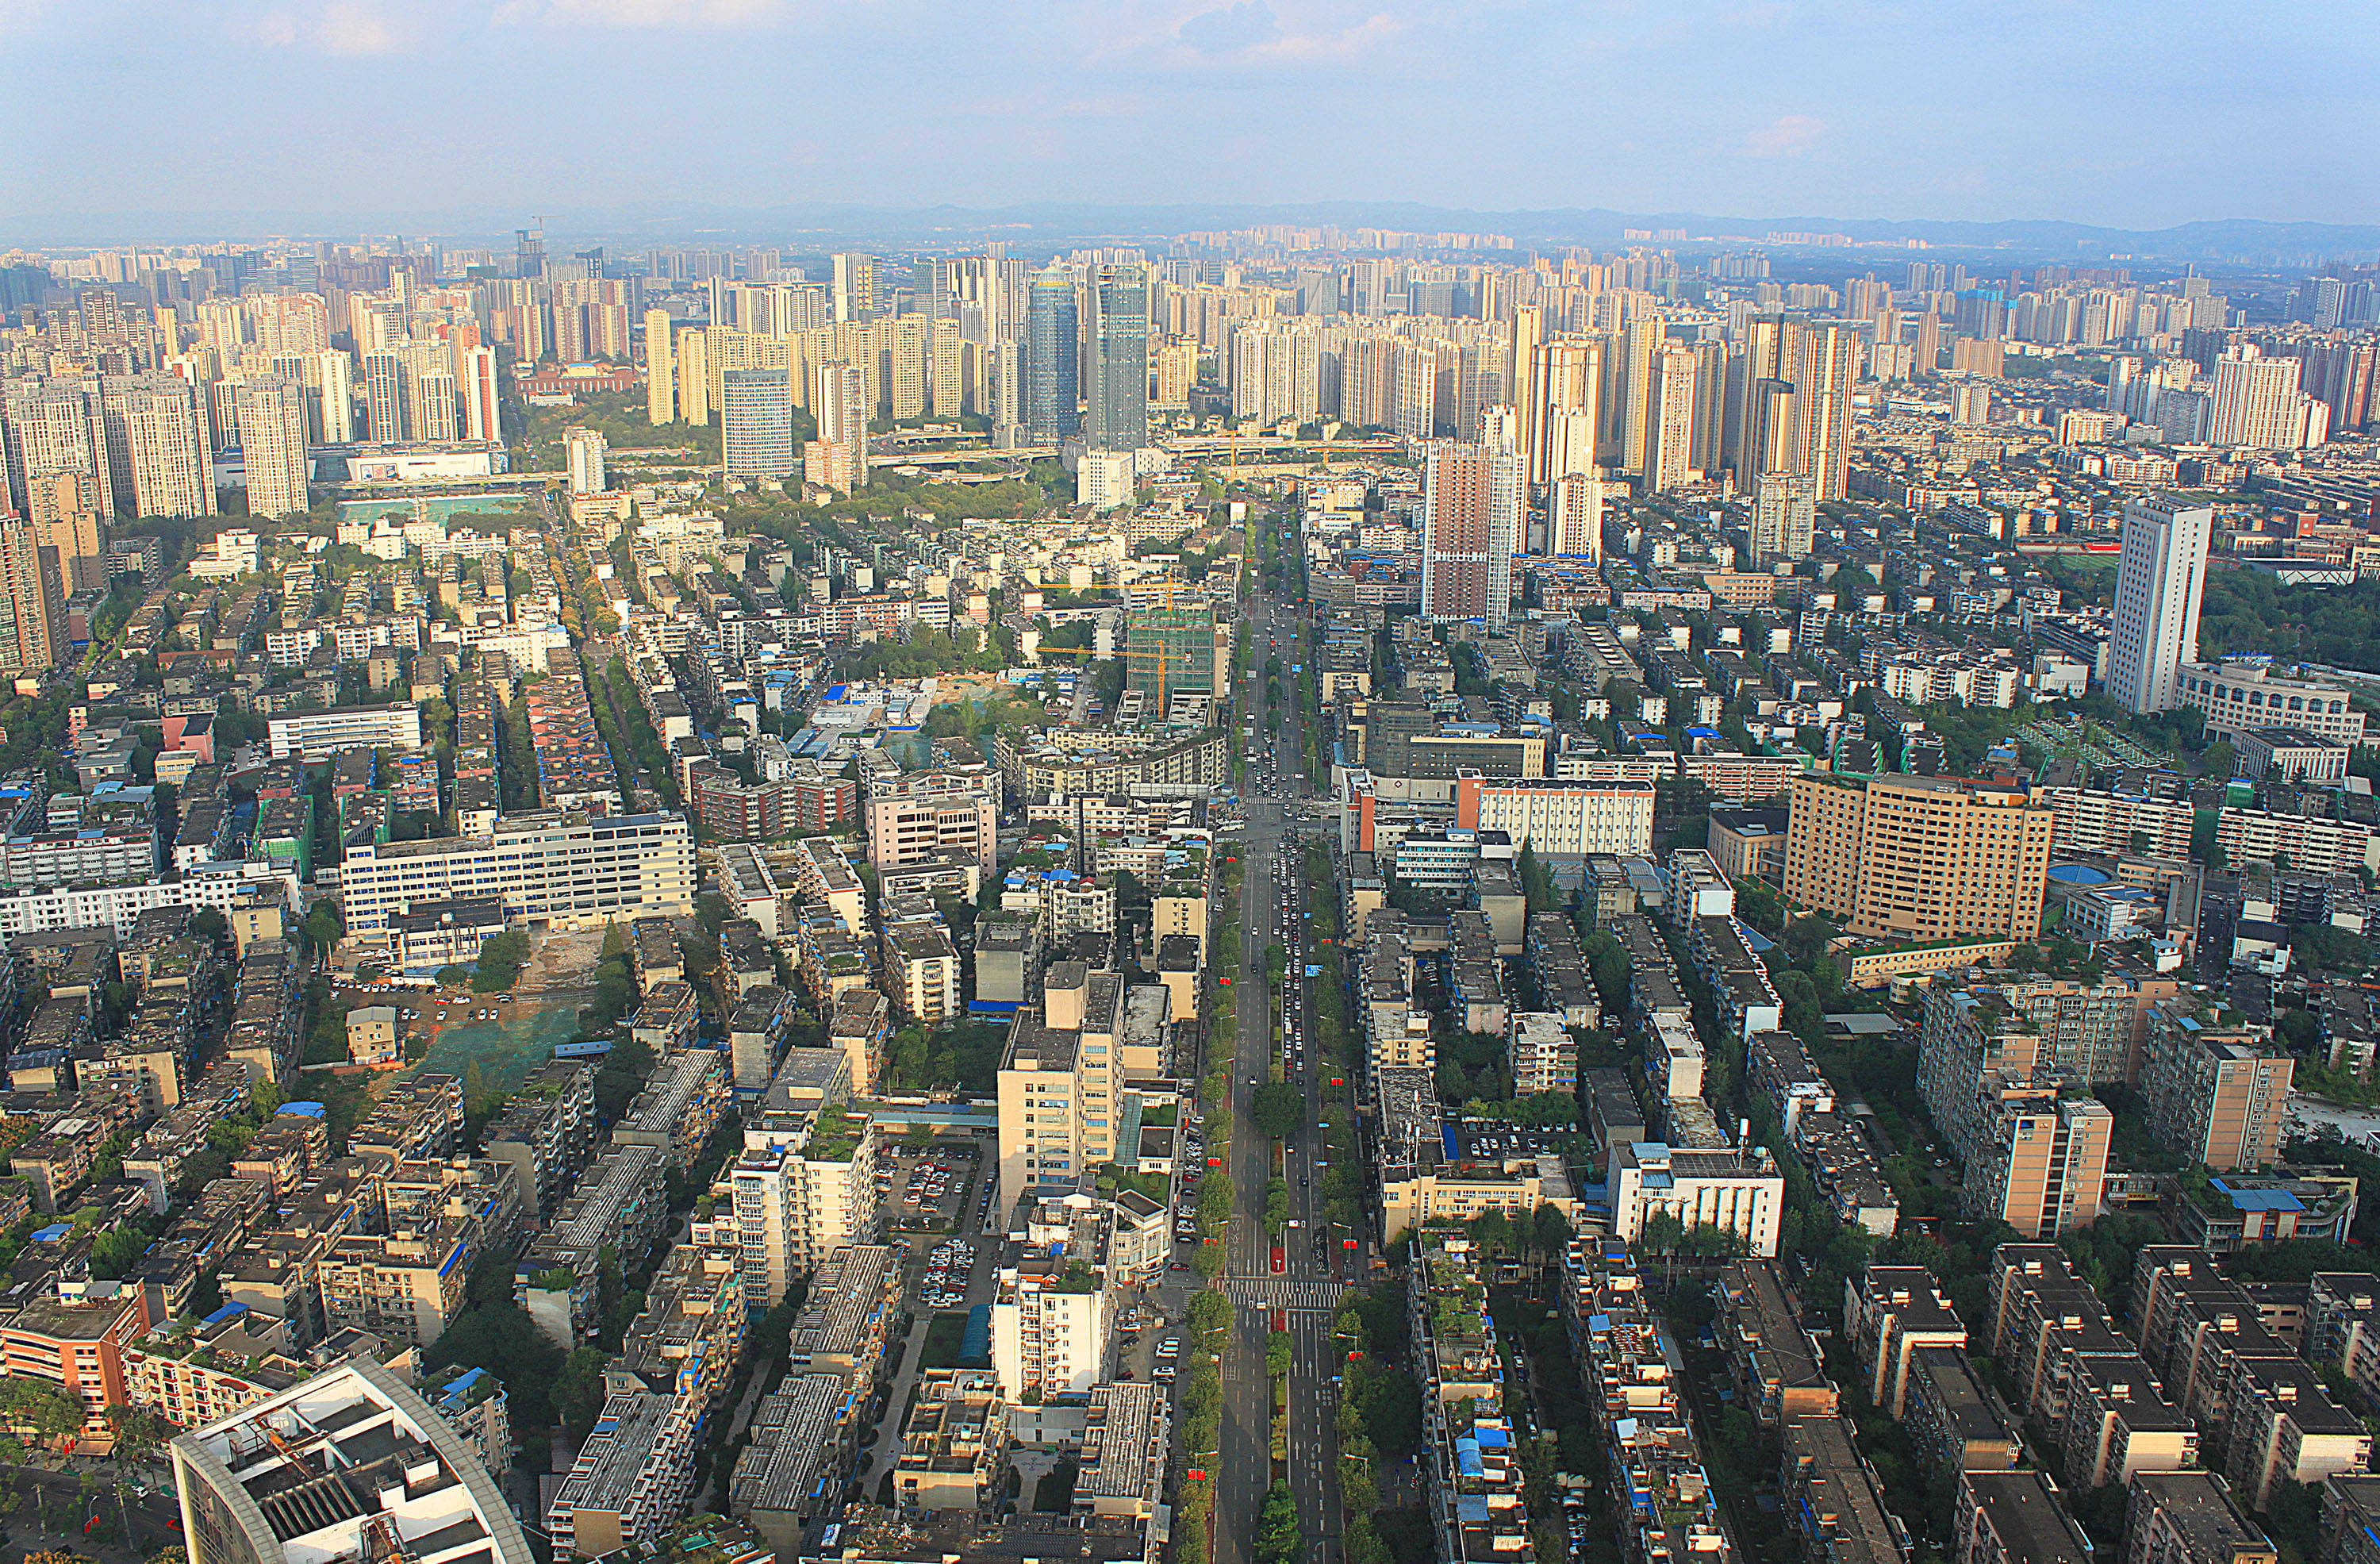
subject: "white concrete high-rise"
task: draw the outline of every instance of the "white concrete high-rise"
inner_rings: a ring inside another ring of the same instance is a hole
[[[2212,418],[2208,437],[2210,444],[2273,449],[2295,449],[2304,443],[2300,379],[2301,361],[2296,358],[2263,357],[2254,344],[2243,344],[2224,352],[2215,363]]]
[[[1550,485],[1549,552],[1555,556],[1581,557],[1599,561],[1602,555],[1601,521],[1605,495],[1599,468],[1588,467],[1585,471],[1572,471],[1556,478]]]
[[[573,495],[597,494],[605,490],[607,443],[600,431],[584,427],[572,427],[565,431],[565,440],[569,489]]]
[[[2108,694],[2134,714],[2155,713],[2180,705],[2177,674],[2182,662],[2195,662],[2202,597],[2213,519],[2212,508],[2166,494],[2126,502],[2107,677]]]
[[[315,399],[313,431],[323,444],[341,445],[352,443],[355,437],[353,398],[353,360],[345,350],[330,349],[311,356],[308,385]]]

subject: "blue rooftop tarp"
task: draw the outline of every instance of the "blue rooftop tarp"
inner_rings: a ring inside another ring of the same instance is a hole
[[[328,1110],[323,1103],[310,1101],[297,1101],[284,1104],[277,1111],[277,1116],[294,1115],[326,1119]]]
[[[248,1305],[240,1302],[228,1302],[205,1318],[203,1324],[215,1325],[235,1318],[248,1311]]]

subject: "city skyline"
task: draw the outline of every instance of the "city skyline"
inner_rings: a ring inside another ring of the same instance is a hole
[[[1390,0],[1208,0],[1007,12],[960,29],[914,3],[834,15],[771,0],[265,1],[198,10],[150,6],[140,25],[96,29],[61,5],[32,0],[6,10],[7,81],[28,106],[0,211],[15,215],[188,212],[197,191],[210,210],[321,214],[448,212],[473,206],[755,205],[826,202],[995,208],[1017,202],[1292,202],[1337,198],[1527,210],[1602,208],[2095,223],[2147,229],[2204,219],[2330,222],[2367,212],[2380,169],[2354,128],[2369,116],[2370,31],[2342,6],[2311,6],[2260,19],[2262,70],[2237,70],[2229,12],[2181,6],[2145,35],[2118,8],[2088,6],[2030,17],[1956,4],[1900,16],[1858,7],[1774,3],[1636,11],[1521,6],[1434,9]],[[1434,133],[1368,159],[1344,128],[1400,100],[1429,102]],[[260,67],[310,89],[247,105],[235,133],[203,84]],[[782,94],[798,84],[808,123],[869,123],[869,135],[811,143],[783,137]],[[328,100],[363,121],[413,126],[402,138],[323,136],[311,106]],[[108,48],[104,115],[78,67],[97,40]],[[604,96],[605,145],[589,145],[589,93]],[[1995,91],[1944,92],[1948,61]],[[473,57],[526,65],[495,84]],[[1327,155],[1259,157],[1292,145]]]

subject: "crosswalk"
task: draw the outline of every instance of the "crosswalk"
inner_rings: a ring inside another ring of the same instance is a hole
[[[1227,1290],[1235,1298],[1264,1308],[1315,1310],[1334,1312],[1346,1289],[1341,1284],[1325,1278],[1260,1277],[1237,1277],[1227,1282]]]

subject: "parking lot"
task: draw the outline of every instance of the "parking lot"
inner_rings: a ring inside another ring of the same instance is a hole
[[[974,1189],[980,1154],[974,1145],[955,1141],[937,1141],[921,1153],[901,1143],[888,1148],[878,1172],[878,1183],[892,1227],[900,1230],[954,1231]]]

